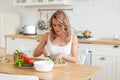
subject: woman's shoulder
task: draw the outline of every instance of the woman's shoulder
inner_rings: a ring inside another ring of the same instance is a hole
[[[49,33],[50,32],[46,32],[43,36],[44,37],[48,37]]]
[[[77,36],[74,34],[72,34],[72,39],[77,39]]]
[[[72,35],[72,42],[78,42],[77,37],[77,35],[73,34]]]
[[[49,33],[50,32],[46,32],[45,35],[44,33],[42,39],[45,41],[47,41]]]

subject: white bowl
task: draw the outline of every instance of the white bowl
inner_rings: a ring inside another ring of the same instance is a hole
[[[54,63],[50,61],[47,61],[44,60],[40,61],[36,61],[34,62],[34,66],[35,70],[42,72],[47,72],[52,70],[54,65]]]

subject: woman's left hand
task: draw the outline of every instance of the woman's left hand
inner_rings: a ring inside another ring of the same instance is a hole
[[[63,57],[64,59],[64,54],[58,54],[55,58],[55,60],[54,58],[55,63],[59,63],[59,62]]]

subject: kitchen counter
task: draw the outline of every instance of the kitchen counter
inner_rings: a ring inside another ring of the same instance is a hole
[[[13,56],[11,55],[7,55],[7,58],[11,60],[10,61],[9,63],[0,63],[0,73],[10,74],[21,75],[28,75],[37,76],[41,79],[39,80],[88,80],[88,78],[92,77],[95,73],[99,71],[101,69],[98,67],[85,65],[75,64],[69,63],[65,66],[54,66],[53,70],[49,72],[39,72],[34,69],[35,68],[31,68],[25,69],[27,68],[22,69],[14,67],[13,64]]]
[[[41,40],[41,39],[43,35],[42,34],[40,35],[29,35],[17,34],[11,34],[9,35],[5,35],[5,37],[12,38],[17,38],[30,39]]]
[[[91,40],[89,39],[78,39],[79,44],[80,43],[93,44],[101,44],[114,45],[120,45],[120,40],[114,40],[111,38],[100,38],[98,39]],[[43,35],[38,34],[40,35],[27,35],[17,34],[13,34],[11,35],[5,35],[5,37],[12,38],[18,38],[31,39],[41,40],[42,36]]]
[[[98,38],[100,39],[91,40],[87,39],[89,40],[85,39],[78,39],[79,44],[80,43],[93,44],[99,44],[112,45],[120,45],[120,40],[115,40],[111,38]]]

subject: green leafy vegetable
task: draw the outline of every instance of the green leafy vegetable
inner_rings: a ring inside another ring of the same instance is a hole
[[[47,60],[51,61],[55,63],[53,58],[49,57]],[[64,64],[63,60],[61,58],[60,61],[59,60],[58,64]]]
[[[50,57],[46,60],[54,62],[54,59]]]
[[[62,59],[60,59],[59,64],[63,64],[64,62],[63,63]]]
[[[14,64],[14,66],[19,66],[20,67],[25,63],[23,59],[17,59]]]

